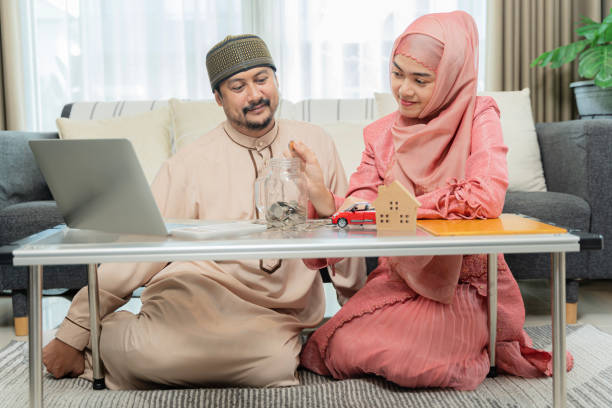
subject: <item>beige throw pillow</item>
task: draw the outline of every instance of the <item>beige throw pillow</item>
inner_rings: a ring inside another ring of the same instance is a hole
[[[520,91],[481,92],[479,96],[490,96],[495,100],[500,110],[500,116],[504,142],[509,148],[507,157],[509,176],[509,191],[547,191],[544,177],[538,140],[531,107],[530,90],[526,88]]]
[[[379,119],[391,113],[396,111],[398,108],[397,102],[391,93],[378,93],[374,92],[375,106],[375,118]]]
[[[509,148],[507,157],[509,177],[509,191],[546,191],[546,187],[540,155],[540,151],[531,108],[530,92],[527,88],[519,91],[482,92],[477,95],[493,97],[498,105],[500,112],[504,142]],[[397,110],[397,103],[390,93],[375,93],[376,117],[380,118]]]
[[[363,138],[363,128],[369,123],[366,121],[346,121],[342,122],[337,122],[325,123],[320,125],[330,136],[334,142],[345,171],[347,179],[356,171],[361,161],[362,153],[365,150]]]
[[[194,101],[183,101],[174,98],[169,100],[174,131],[174,152],[194,141],[201,136],[207,133],[221,123],[226,120],[225,114],[222,108],[218,106],[214,100]]]
[[[168,107],[152,111],[136,115],[110,119],[88,120],[58,118],[56,122],[60,138],[65,139],[125,138],[131,141],[147,179],[151,184],[163,162],[171,156],[170,116]]]
[[[281,99],[275,114],[275,117],[280,119],[297,120],[302,120],[301,113],[298,109],[298,104],[292,102],[288,100]]]

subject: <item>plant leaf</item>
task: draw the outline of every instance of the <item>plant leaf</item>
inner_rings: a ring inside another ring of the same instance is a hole
[[[542,66],[545,66],[551,63],[553,56],[554,58],[554,53],[553,51],[546,53],[548,54],[546,58],[542,62]]]
[[[550,67],[554,69],[558,68],[562,65],[572,61],[576,58],[579,53],[583,51],[585,47],[589,44],[588,40],[584,39],[567,45],[559,47],[551,51],[545,52],[532,61],[530,66],[533,67],[537,65],[544,67],[550,63]]]
[[[582,36],[591,41],[595,40],[599,32],[599,31],[601,24],[599,23],[595,23],[586,25],[580,27],[575,30],[577,35]]]
[[[607,30],[611,25],[612,24],[605,24],[603,22],[597,32],[598,42],[598,43],[602,43],[603,38],[605,33]]]
[[[602,88],[612,87],[612,44],[606,47],[602,47],[602,65],[598,73],[595,77],[595,85],[596,85]]]
[[[607,77],[607,79],[602,79],[604,80],[599,79],[599,74],[595,79],[594,81],[595,85],[603,89],[609,88],[612,87],[612,76]]]
[[[581,21],[580,19],[579,24],[585,25],[590,24],[596,24],[596,22],[588,17],[584,16],[581,16]]]
[[[605,32],[603,33],[601,38],[602,38],[604,42],[612,42],[612,24],[610,24]]]
[[[578,72],[581,77],[588,78],[590,79],[600,75],[600,82],[606,82],[609,75],[612,75],[612,44],[595,47],[588,50],[581,54],[578,68]]]
[[[599,55],[599,50],[596,48],[591,48],[585,52],[581,55],[578,67],[578,72],[580,76],[586,78],[591,79],[598,73],[601,62],[601,58]]]
[[[553,51],[553,55],[551,61],[550,67],[553,69],[557,69],[561,66],[568,49],[571,46],[570,45],[564,46],[558,48]]]
[[[586,40],[581,40],[583,41],[578,41],[574,43],[570,44],[569,50],[564,61],[563,60],[563,64],[573,61],[577,56],[579,54],[583,51],[588,44],[589,42]]]
[[[531,62],[530,66],[533,67],[537,65],[539,65],[543,67],[547,65],[549,63],[552,56],[552,51],[548,51],[543,53]]]
[[[574,60],[580,52],[582,52],[587,45],[589,44],[589,40],[582,40],[567,45],[567,46],[557,48],[558,52],[553,58],[553,63],[551,64],[551,68],[558,68],[563,65]]]

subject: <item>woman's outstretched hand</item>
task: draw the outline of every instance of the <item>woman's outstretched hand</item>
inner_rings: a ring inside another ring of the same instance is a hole
[[[299,158],[302,162],[302,166],[307,182],[307,188],[310,200],[320,217],[330,217],[335,211],[335,202],[332,194],[327,188],[324,181],[323,172],[315,154],[303,143],[298,141],[292,141],[289,145],[289,152],[284,155]]]

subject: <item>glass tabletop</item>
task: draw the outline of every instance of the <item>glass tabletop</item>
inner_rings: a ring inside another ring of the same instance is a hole
[[[379,231],[371,227],[353,227],[349,229],[341,229],[336,226],[318,223],[301,229],[286,230],[270,229],[260,232],[218,239],[181,239],[171,236],[151,236],[116,234],[59,227],[44,231],[20,242],[13,252],[13,264],[18,265],[51,264],[74,264],[108,262],[256,259],[269,258],[301,258],[421,255],[438,255],[492,253],[572,252],[579,250],[579,238],[571,233],[549,234],[483,235],[461,236],[435,236],[419,229],[413,234],[395,231]]]

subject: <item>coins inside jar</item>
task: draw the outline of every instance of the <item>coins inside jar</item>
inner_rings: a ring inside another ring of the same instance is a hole
[[[270,225],[277,227],[284,227],[297,225],[305,222],[306,218],[306,210],[298,204],[297,201],[291,201],[287,202],[283,201],[278,201],[271,204],[266,210],[266,219]]]

